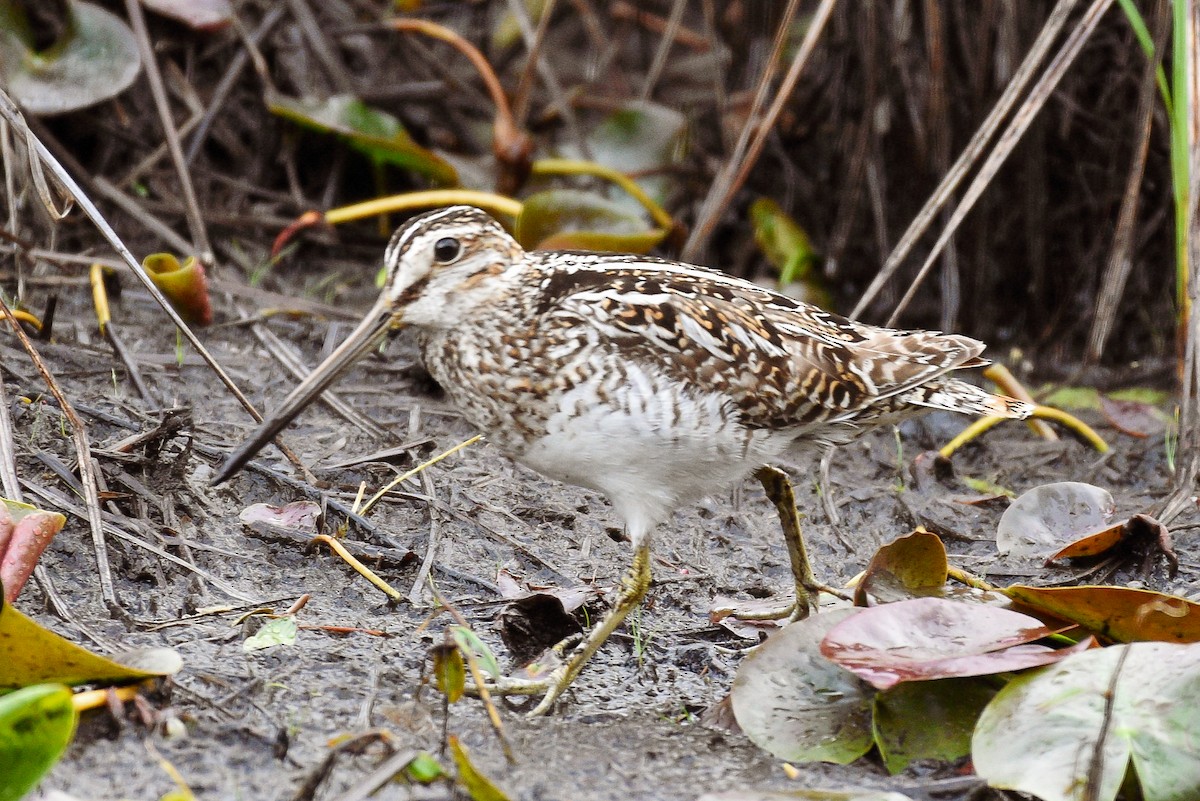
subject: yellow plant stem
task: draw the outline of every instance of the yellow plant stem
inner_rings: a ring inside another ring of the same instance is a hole
[[[101,335],[105,334],[107,326],[111,320],[107,289],[104,284],[103,265],[94,262],[90,267],[89,274],[89,280],[92,292],[95,311]]]
[[[990,592],[998,591],[996,588],[977,576],[954,566],[948,566],[947,571],[948,578],[955,580],[969,587],[980,590]]]
[[[435,456],[391,481],[374,495],[360,508],[354,510],[356,514],[364,515],[380,500],[390,491],[399,484],[451,455],[481,439],[483,435],[476,435]]]
[[[608,167],[592,162],[569,159],[544,159],[533,162],[532,173],[536,175],[589,175],[605,179],[615,184],[639,202],[662,229],[670,231],[674,225],[674,220],[662,207],[646,194],[642,188],[626,174]]]
[[[324,214],[324,221],[332,225],[393,212],[459,204],[473,205],[495,213],[514,218],[520,214],[523,206],[520,201],[493,193],[466,189],[442,189],[421,191],[386,197],[332,209]]]
[[[107,705],[110,693],[120,702],[125,703],[133,700],[139,693],[142,688],[140,684],[113,688],[106,688],[83,691],[72,695],[72,702],[74,709],[78,713],[102,707]]]
[[[1002,364],[997,363],[989,366],[983,371],[984,377],[992,381],[1005,393],[1016,399],[1031,403],[1036,403],[1033,397],[1019,380]],[[1027,423],[1032,431],[1045,440],[1054,441],[1058,440],[1058,436],[1044,420],[1031,419]]]
[[[1036,405],[1032,414],[1034,418],[1057,422],[1073,432],[1100,453],[1108,453],[1109,447],[1105,440],[1093,429],[1085,423],[1067,412],[1047,406]],[[995,416],[987,416],[975,421],[940,449],[939,453],[944,457],[948,458],[965,444],[977,438],[998,424],[1010,418]]]
[[[403,599],[403,595],[392,587],[385,581],[350,554],[340,542],[327,535],[317,535],[313,540],[328,544],[332,550],[356,571],[384,593],[393,601],[399,601]]]

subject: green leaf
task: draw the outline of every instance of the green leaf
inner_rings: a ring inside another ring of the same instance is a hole
[[[900,684],[877,695],[874,701],[874,736],[887,769],[893,774],[901,772],[914,760],[929,759],[952,761],[969,754],[974,727],[983,709],[996,693],[996,689],[982,679],[945,679],[929,682]]]
[[[774,201],[768,198],[760,198],[751,205],[750,218],[753,226],[755,239],[767,260],[780,272],[780,284],[801,283],[810,293],[809,301],[824,306],[829,304],[829,295],[821,280],[822,276],[814,268],[817,263],[817,255],[806,232]]]
[[[0,697],[0,801],[16,801],[37,785],[59,759],[72,739],[77,719],[70,688],[59,684],[40,684],[22,689]]]
[[[266,623],[256,632],[244,640],[242,645],[243,651],[247,653],[282,645],[291,645],[295,642],[298,631],[298,625],[294,617],[290,615],[270,620]]]
[[[1069,410],[1100,410],[1100,397],[1097,389],[1089,387],[1059,387],[1041,399],[1043,405]]]
[[[51,47],[41,52],[34,52],[23,12],[14,0],[0,0],[0,82],[8,93],[29,112],[36,115],[54,115],[82,109],[112,98],[130,86],[140,72],[140,57],[133,33],[119,17],[91,3],[75,1],[68,6],[72,18],[65,34]]]
[[[50,682],[70,685],[88,683],[123,683],[172,674],[178,671],[182,664],[178,654],[169,648],[155,648],[132,651],[116,657],[120,662],[90,652],[45,629],[19,612],[10,604],[0,602],[0,689],[12,689]]]
[[[1200,796],[1200,719],[1194,706],[1200,695],[1200,645],[1137,643],[1083,652],[1038,672],[1019,677],[999,692],[982,714],[973,737],[972,752],[976,771],[994,787],[1017,790],[1038,796],[1045,801],[1111,801],[1116,797],[1131,761],[1146,801],[1192,801]]]
[[[667,234],[663,230],[650,228],[640,208],[632,210],[621,204],[591,193],[573,189],[554,189],[537,193],[526,199],[514,227],[515,238],[527,249],[573,249],[605,252],[646,253],[660,242]]]
[[[336,135],[352,147],[378,163],[389,164],[423,174],[436,183],[448,186],[458,185],[458,177],[454,168],[442,158],[413,141],[398,119],[387,113],[370,107],[357,98],[349,95],[335,95],[323,100],[296,99],[268,93],[267,104],[271,112],[312,130]]]
[[[449,627],[452,636],[454,641],[464,654],[471,654],[476,656],[482,664],[483,668],[494,678],[499,678],[502,674],[498,661],[489,646],[473,631],[468,627],[456,624]]]
[[[423,784],[428,784],[447,774],[437,759],[427,752],[421,750],[404,769],[408,776],[413,780]]]

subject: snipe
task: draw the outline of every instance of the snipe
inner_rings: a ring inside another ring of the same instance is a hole
[[[498,690],[545,695],[532,714],[543,714],[649,589],[651,531],[679,506],[729,487],[755,471],[782,512],[793,512],[789,545],[797,590],[796,617],[809,613],[821,588],[808,565],[786,481],[765,466],[794,449],[845,443],[876,426],[935,409],[978,415],[1029,416],[1031,406],[978,389],[947,374],[981,364],[982,343],[964,336],[878,328],[849,320],[742,280],[691,265],[643,256],[563,252],[527,252],[492,218],[477,208],[456,206],[419,215],[397,230],[384,254],[387,281],[377,303],[350,336],[311,374],[225,463],[214,482],[225,481],[342,373],[393,328],[415,327],[426,367],[466,418],[507,455],[551,478],[597,490],[607,496],[626,524],[635,557],[610,611],[544,682],[502,682]]]

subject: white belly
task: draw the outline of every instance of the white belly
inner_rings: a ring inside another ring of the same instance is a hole
[[[520,462],[552,478],[604,492],[628,524],[631,535],[638,540],[679,506],[729,487],[776,454],[786,444],[762,431],[751,431],[742,426],[730,404],[717,393],[689,392],[674,381],[634,367],[627,367],[623,382],[591,380],[565,393],[547,422],[546,432],[517,457]]]

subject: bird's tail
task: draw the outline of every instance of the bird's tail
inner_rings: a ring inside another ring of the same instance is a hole
[[[991,393],[959,379],[943,377],[916,387],[904,394],[903,400],[914,405],[973,415],[996,416],[1018,419],[1026,419],[1034,412],[1034,404]]]

